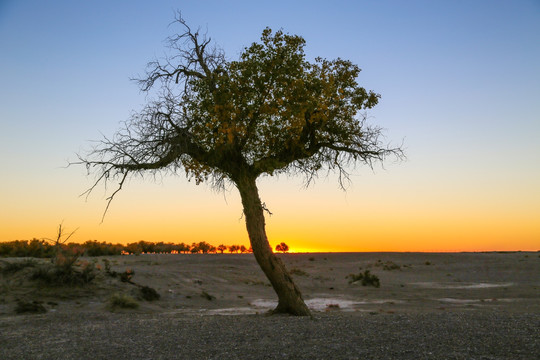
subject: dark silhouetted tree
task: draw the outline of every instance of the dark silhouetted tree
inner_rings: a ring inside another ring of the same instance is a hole
[[[318,58],[313,62],[307,61],[304,54],[305,39],[267,28],[262,33],[261,40],[244,49],[237,61],[229,61],[205,34],[192,30],[179,15],[176,20],[183,30],[169,39],[170,56],[150,62],[145,76],[138,81],[142,91],[148,92],[148,102],[139,112],[135,113],[113,137],[102,139],[89,154],[79,157],[80,163],[96,174],[96,180],[89,193],[101,182],[119,181],[119,185],[108,198],[106,209],[131,175],[184,172],[199,185],[202,181],[221,189],[227,183],[233,184],[240,193],[247,230],[255,258],[278,295],[278,304],[274,312],[301,315],[311,314],[297,287],[280,259],[274,255],[267,239],[264,214],[267,210],[259,196],[256,180],[262,175],[303,174],[308,185],[321,170],[336,171],[341,187],[348,178],[350,165],[361,163],[371,166],[374,161],[381,161],[390,155],[401,156],[401,149],[388,147],[381,142],[381,128],[367,125],[364,111],[376,105],[380,96],[372,91],[367,91],[357,83],[360,68],[344,59],[329,60]]]
[[[275,249],[276,251],[284,253],[289,251],[289,247],[286,243],[282,242],[280,244],[276,245]]]
[[[212,245],[208,243],[203,241],[204,242],[200,242],[197,244],[196,245],[197,250],[203,253],[207,253],[211,251],[212,247]]]
[[[223,253],[227,248],[227,246],[223,244],[220,244],[217,248],[218,251],[223,254]]]

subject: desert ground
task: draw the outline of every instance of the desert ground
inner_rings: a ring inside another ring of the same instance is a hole
[[[487,253],[330,253],[280,254],[313,313],[313,318],[266,315],[277,303],[274,292],[251,254],[149,254],[109,257],[81,258],[82,264],[95,266],[97,275],[91,283],[79,286],[50,286],[28,278],[31,267],[14,272],[0,272],[0,359],[7,359],[287,359],[540,359],[540,252]],[[362,286],[361,281],[351,282],[349,275],[367,271],[380,278],[380,287]],[[15,310],[19,302],[39,303],[47,312],[17,314]],[[128,296],[139,305],[134,309],[111,306],[111,299],[119,294]],[[158,300],[149,301],[140,296],[143,285],[152,288],[161,296]],[[129,283],[110,273],[133,273]],[[0,259],[0,267],[22,259]]]

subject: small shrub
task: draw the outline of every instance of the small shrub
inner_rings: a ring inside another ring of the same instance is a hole
[[[131,278],[134,276],[135,272],[131,269],[127,268],[125,272],[119,274],[121,282],[131,282]]]
[[[216,297],[207,293],[206,291],[202,291],[201,293],[201,297],[202,297],[210,301],[214,300],[215,298],[216,300]]]
[[[298,268],[293,268],[290,270],[290,274],[293,275],[304,276],[308,276],[308,273],[303,270],[302,270]]]
[[[311,257],[307,260],[311,261],[315,261],[315,258],[313,257]]]
[[[159,300],[160,298],[160,296],[158,292],[154,289],[147,286],[144,286],[140,288],[140,292],[143,299],[149,301]]]
[[[401,268],[401,266],[391,261],[387,261],[387,262],[383,264],[383,270],[389,271],[396,270],[400,270]]]
[[[119,308],[135,309],[139,307],[138,303],[134,298],[130,296],[125,294],[116,293],[111,296],[109,302],[112,309]]]
[[[17,314],[30,313],[43,313],[47,312],[46,308],[42,305],[42,303],[38,301],[28,302],[18,301],[15,311]]]
[[[111,270],[111,264],[109,260],[107,259],[103,259],[104,266],[106,274],[112,277],[116,277],[117,275],[117,273],[116,272]]]
[[[426,265],[428,266],[432,264],[431,263],[430,261],[426,261],[425,264]]]
[[[345,278],[350,278],[349,283],[350,284],[359,281],[361,281],[362,286],[373,286],[377,288],[380,287],[380,282],[379,278],[375,275],[371,274],[369,270],[365,270],[364,273],[352,274],[349,275]]]

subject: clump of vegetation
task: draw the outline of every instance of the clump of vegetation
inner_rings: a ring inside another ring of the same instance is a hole
[[[428,266],[432,264],[431,263],[430,261],[426,261],[425,264],[426,265]]]
[[[361,272],[357,274],[350,274],[345,278],[349,278],[349,284],[351,284],[357,282],[361,282],[362,286],[373,286],[377,288],[381,287],[380,286],[380,282],[379,278],[375,275],[371,274],[369,270],[365,270],[363,273]]]
[[[372,266],[378,267],[382,267],[383,270],[389,271],[396,270],[400,270],[401,268],[401,266],[391,261],[389,261],[383,262],[382,260],[378,259],[377,262]]]
[[[35,239],[35,238],[29,241],[27,240],[18,240],[0,243],[0,256],[9,257],[23,257],[46,258],[53,256],[53,246],[45,240]]]
[[[127,282],[131,283],[131,278],[134,276],[135,272],[131,269],[129,268],[124,271],[124,272],[119,274],[121,282]]]
[[[127,268],[124,272],[120,273],[111,269],[111,264],[109,260],[107,259],[103,259],[104,267],[105,267],[105,271],[107,275],[114,278],[119,277],[122,282],[134,283],[131,280],[132,278],[135,274],[134,270],[130,268]]]
[[[36,267],[30,277],[33,280],[41,281],[47,285],[60,286],[75,286],[88,284],[95,278],[96,274],[94,265],[86,262],[87,263],[82,263],[80,267],[76,268],[72,265],[46,264]]]
[[[35,313],[33,314],[42,313],[46,313],[47,311],[40,301],[34,301],[30,302],[18,301],[16,306],[15,311],[18,314],[29,313]]]
[[[401,266],[391,261],[387,261],[387,262],[383,264],[383,270],[391,271],[394,270],[400,270],[401,268]]]
[[[150,287],[146,286],[142,286],[140,289],[140,293],[143,299],[149,301],[159,300],[160,298],[160,294],[154,289]]]
[[[214,300],[217,298],[214,296],[209,294],[205,291],[203,290],[201,293],[201,297],[202,297],[210,301]]]
[[[311,261],[315,261],[315,258],[313,257],[311,257],[307,260]]]
[[[11,262],[7,262],[6,265],[1,268],[1,272],[5,274],[18,272],[19,271],[25,268],[30,267],[34,267],[37,265],[36,261],[35,261],[31,259],[25,259],[27,260]]]
[[[290,269],[290,271],[289,271],[291,275],[306,276],[308,276],[308,273],[301,269],[295,267],[295,268]]]
[[[55,240],[46,240],[53,244],[52,249],[52,256],[50,264],[44,264],[35,268],[31,276],[31,280],[39,280],[49,285],[64,286],[83,285],[92,281],[96,276],[94,264],[78,261],[84,250],[74,246],[67,246],[65,242],[76,232],[74,231],[64,238],[62,224],[60,224],[58,230],[57,236]]]
[[[109,300],[109,303],[112,310],[118,308],[131,309],[135,309],[139,307],[139,303],[132,297],[128,295],[119,293],[114,293]]]

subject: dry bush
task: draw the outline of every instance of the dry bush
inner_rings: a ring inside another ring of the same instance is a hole
[[[143,299],[149,301],[159,300],[160,298],[160,296],[158,292],[154,289],[147,286],[143,286],[141,287],[140,288],[140,293]]]
[[[109,303],[111,310],[113,310],[117,308],[130,309],[135,309],[139,307],[139,303],[132,297],[128,295],[119,293],[115,293],[110,297],[109,302]]]
[[[375,275],[371,274],[369,270],[365,270],[364,273],[361,272],[357,274],[350,274],[345,278],[349,278],[349,284],[351,284],[357,282],[361,282],[362,286],[373,286],[377,288],[380,287],[380,282],[379,278]]]

